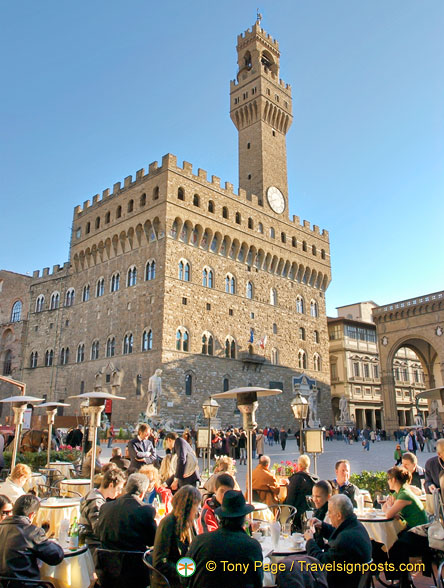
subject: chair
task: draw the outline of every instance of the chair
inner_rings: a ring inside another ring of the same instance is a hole
[[[55,588],[55,585],[50,581],[37,580],[14,578],[0,576],[0,588],[25,588],[35,586],[45,588]]]
[[[143,556],[143,562],[149,571],[150,577],[151,582],[153,574],[157,576],[164,584],[165,588],[169,588],[170,584],[167,578],[158,570],[154,567],[150,561],[152,554],[152,550],[147,550]]]
[[[143,557],[145,552],[139,551],[132,551],[116,550],[97,548],[94,555],[94,562],[100,586],[103,588],[145,588],[149,583],[149,571],[145,568]]]
[[[281,504],[280,507],[279,521],[281,524],[292,523],[293,523],[294,518],[297,513],[297,508],[291,505],[283,504]]]

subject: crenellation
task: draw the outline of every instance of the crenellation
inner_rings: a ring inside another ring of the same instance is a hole
[[[162,157],[162,168],[177,168],[177,157],[174,155],[170,153],[166,154]]]
[[[198,168],[198,175],[197,177],[205,181],[207,180],[207,171],[200,168]]]
[[[132,180],[132,175],[130,175],[124,178],[124,188],[129,188],[131,186]]]
[[[99,200],[99,194],[95,194],[97,195],[94,195],[92,201],[92,205],[95,205]]]
[[[241,198],[246,199],[247,193],[245,189],[239,188],[237,196],[238,194],[239,198]]]
[[[310,230],[310,222],[306,220],[303,220],[303,227]]]
[[[300,225],[300,217],[295,215],[293,215],[292,223],[293,222],[295,224]]]
[[[187,172],[192,175],[193,173],[193,166],[191,163],[184,161],[183,160],[183,165],[182,167],[185,172]]]
[[[74,215],[75,215],[79,216],[82,212],[82,209],[80,205],[76,205],[78,206],[75,206],[74,211]]]
[[[313,225],[313,229],[312,230],[315,234],[320,235],[320,233],[319,226],[315,225]]]
[[[154,161],[149,164],[148,175],[152,173],[153,173],[158,170],[158,161]]]
[[[53,264],[52,274],[56,274],[59,270],[60,272],[60,266],[59,264],[55,264],[54,266]]]
[[[121,182],[115,182],[113,186],[113,193],[111,194],[115,195],[121,191]]]
[[[49,275],[49,267],[45,267],[44,269],[43,267],[42,277],[45,277]]]
[[[326,239],[327,241],[329,238],[329,231],[327,229],[323,229],[322,232],[322,237],[323,235]]]
[[[220,188],[220,177],[218,177],[214,175],[212,175],[211,178],[211,183],[212,185],[217,187]]]
[[[34,270],[32,276],[32,277],[36,279],[40,277],[40,270]]]
[[[102,191],[102,202],[110,196],[110,189],[108,188]]]
[[[232,183],[228,182],[225,182],[225,191],[229,192],[227,193],[229,194],[233,194],[234,187]]]

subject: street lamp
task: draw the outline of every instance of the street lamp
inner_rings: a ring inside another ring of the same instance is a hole
[[[303,422],[307,417],[309,407],[307,399],[298,391],[295,397],[291,402],[291,406],[295,419],[299,421],[300,443],[299,447],[300,449],[300,454],[302,454],[304,445],[303,440]]]
[[[40,405],[36,408],[46,408],[47,419],[48,427],[48,436],[47,459],[47,468],[50,469],[50,454],[52,442],[52,431],[55,417],[58,407],[71,406],[65,403],[59,402],[46,402]]]
[[[237,406],[243,417],[243,427],[247,434],[247,500],[251,505],[252,499],[252,432],[257,425],[255,421],[255,413],[258,407],[257,398],[281,394],[283,390],[277,389],[268,389],[256,387],[244,387],[232,389],[228,391],[213,395],[213,398],[236,398],[237,402]]]
[[[208,446],[207,453],[208,471],[208,475],[210,475],[211,455],[211,420],[216,418],[220,405],[214,399],[209,396],[202,405],[204,417],[208,419]]]

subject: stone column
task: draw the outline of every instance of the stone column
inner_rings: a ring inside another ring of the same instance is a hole
[[[395,385],[392,371],[383,370],[381,376],[382,399],[384,408],[384,428],[389,434],[393,434],[394,431],[398,429],[398,420],[396,400]]]
[[[376,428],[376,418],[375,409],[372,409],[371,412],[371,425],[373,430],[377,429]]]

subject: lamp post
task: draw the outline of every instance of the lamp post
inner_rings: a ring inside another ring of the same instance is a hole
[[[299,447],[301,455],[303,452],[304,445],[303,438],[303,422],[307,417],[309,405],[307,399],[298,391],[295,397],[291,402],[291,406],[295,419],[299,421],[300,443]]]
[[[91,453],[92,453],[90,476],[90,483],[91,489],[93,489],[97,441],[97,429],[100,424],[100,416],[105,407],[105,401],[109,399],[113,400],[120,399],[125,399],[125,397],[116,396],[107,392],[95,391],[94,392],[86,393],[79,395],[72,396],[69,398],[79,398],[89,400],[88,408],[89,420],[89,436],[92,443]]]
[[[277,389],[268,389],[256,387],[244,387],[232,389],[228,391],[213,395],[213,398],[236,398],[237,402],[237,406],[243,417],[243,427],[247,434],[247,477],[246,481],[247,487],[247,500],[251,505],[252,499],[252,433],[257,424],[255,421],[255,413],[258,407],[258,403],[257,398],[281,394],[283,390]]]
[[[202,405],[204,417],[208,419],[208,440],[207,457],[208,475],[210,474],[211,456],[211,420],[216,418],[220,405],[210,395]]]
[[[70,406],[69,404],[60,402],[46,402],[40,405],[36,408],[46,408],[47,419],[48,427],[48,437],[47,458],[47,462],[46,467],[49,468],[50,466],[50,454],[52,442],[52,431],[55,418],[58,407]]]

